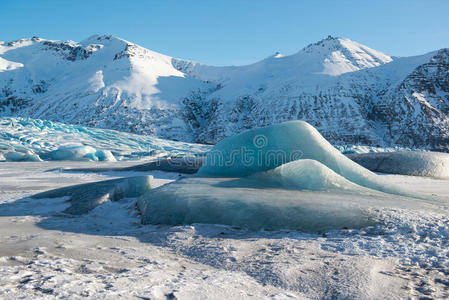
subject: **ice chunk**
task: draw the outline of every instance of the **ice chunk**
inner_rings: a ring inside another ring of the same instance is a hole
[[[116,160],[111,151],[107,150],[97,150],[95,153],[96,158],[97,156],[98,161],[116,161]]]
[[[360,190],[365,190],[361,186],[357,185],[343,177],[319,162],[314,160],[306,159],[289,162],[274,169],[263,172],[257,173],[249,177],[249,179],[254,179],[264,186],[268,187],[287,188],[301,190],[330,191],[331,190],[351,190],[355,191]]]
[[[20,162],[29,161],[42,161],[39,156],[31,152],[27,151],[25,152],[7,152],[4,156],[7,162],[8,161]]]
[[[45,154],[40,155],[46,160],[60,160],[83,161],[117,161],[113,155],[110,151],[106,150],[98,150],[92,147],[88,146],[71,146],[69,147],[59,147],[58,149]]]
[[[117,201],[123,198],[132,198],[140,196],[153,187],[153,176],[136,176],[132,177],[129,177],[91,183],[76,185],[48,191],[34,195],[33,198],[41,199],[44,198],[70,197],[71,206],[64,211],[67,213],[75,215],[80,215],[88,212],[99,205],[108,200]]]
[[[405,151],[401,152],[378,153],[356,154],[346,155],[351,159],[359,164],[372,171],[385,173],[432,177],[437,178],[449,178],[449,154],[445,153],[432,152]]]
[[[88,146],[74,146],[70,147],[60,147],[56,150],[49,153],[48,156],[51,160],[63,160],[84,161],[99,161],[98,157],[95,155],[97,151],[95,148]]]
[[[148,191],[138,200],[138,207],[141,213],[143,224],[164,224],[177,225],[199,223],[223,224],[248,228],[252,230],[267,229],[273,230],[286,229],[319,232],[335,229],[350,228],[359,228],[372,225],[376,222],[377,212],[384,207],[390,208],[419,207],[429,208],[416,199],[390,195],[369,189],[357,190],[309,191],[268,188],[266,182],[252,178],[211,178],[192,177],[182,179]],[[331,180],[331,187],[340,182],[336,176],[330,176],[338,181]]]
[[[252,130],[224,140],[215,146],[206,156],[205,163],[194,177],[182,179],[147,192],[138,201],[143,223],[175,225],[197,223],[216,223],[244,227],[251,229],[294,229],[308,231],[324,231],[332,229],[351,228],[359,228],[375,223],[377,212],[383,208],[402,208],[419,207],[428,210],[434,198],[418,199],[419,195],[392,185],[384,181],[381,176],[375,174],[350,160],[333,147],[309,124],[297,120],[276,125]],[[401,197],[410,195],[416,198]]]
[[[240,177],[275,168],[283,164],[300,159],[312,159],[321,163],[348,180],[358,185],[368,188],[390,193],[404,195],[412,194],[386,182],[375,174],[352,161],[335,148],[311,125],[303,121],[291,121],[262,128],[253,129],[225,139],[220,142],[207,154],[205,162],[198,172],[200,176]]]

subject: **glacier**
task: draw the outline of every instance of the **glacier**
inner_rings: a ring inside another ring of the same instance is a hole
[[[66,124],[44,120],[24,118],[2,117],[0,121],[0,159],[2,155],[8,161],[68,160],[83,161],[107,161],[140,159],[169,156],[202,155],[211,148],[210,146],[190,143],[171,141],[148,136],[144,136],[116,131]]]
[[[216,223],[248,228],[253,230],[266,229],[271,230],[288,229],[317,232],[346,228],[360,228],[375,224],[380,208],[412,208],[438,210],[438,199],[408,190],[390,183],[379,175],[375,174],[352,161],[327,142],[314,127],[304,121],[290,121],[284,123],[250,130],[226,139],[219,143],[206,155],[205,162],[197,174],[148,191],[138,200],[138,207],[142,215],[142,222],[146,224],[169,224]]]

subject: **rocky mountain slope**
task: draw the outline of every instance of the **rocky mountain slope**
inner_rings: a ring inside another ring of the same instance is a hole
[[[24,39],[0,45],[0,116],[14,116],[31,117],[157,136],[170,139],[208,143],[215,143],[223,138],[250,128],[267,125],[293,119],[303,119],[318,128],[327,139],[336,144],[361,144],[377,146],[400,146],[449,151],[449,48],[414,57],[392,57],[347,39],[330,37],[306,47],[295,54],[287,56],[278,53],[251,65],[235,67],[214,67],[162,55],[116,37],[95,35],[79,43],[46,40],[38,38]]]

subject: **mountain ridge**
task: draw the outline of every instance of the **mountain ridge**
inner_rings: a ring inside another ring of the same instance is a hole
[[[345,38],[330,37],[309,45],[292,55],[275,54],[255,63],[243,66],[216,67],[164,55],[125,40],[108,35],[94,35],[80,42],[47,40],[36,37],[0,44],[0,115],[30,117],[157,136],[170,139],[208,143],[215,143],[227,136],[252,128],[294,119],[303,119],[316,127],[334,144],[364,144],[374,146],[403,146],[445,151],[449,151],[449,48],[411,57],[392,57]]]

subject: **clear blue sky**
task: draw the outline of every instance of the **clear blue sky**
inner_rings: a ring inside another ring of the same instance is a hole
[[[252,1],[238,0],[180,0],[176,1],[166,0],[155,1],[133,0],[124,1],[112,0],[0,0],[0,40],[9,41],[25,37],[38,36],[49,39],[72,40],[79,41],[93,34],[112,34],[165,54],[216,65],[245,64],[257,61],[278,51],[285,54],[293,54],[308,44],[319,40],[329,35],[346,37],[391,55],[407,56],[420,54],[449,46],[449,0],[369,0],[346,1],[256,0]]]

